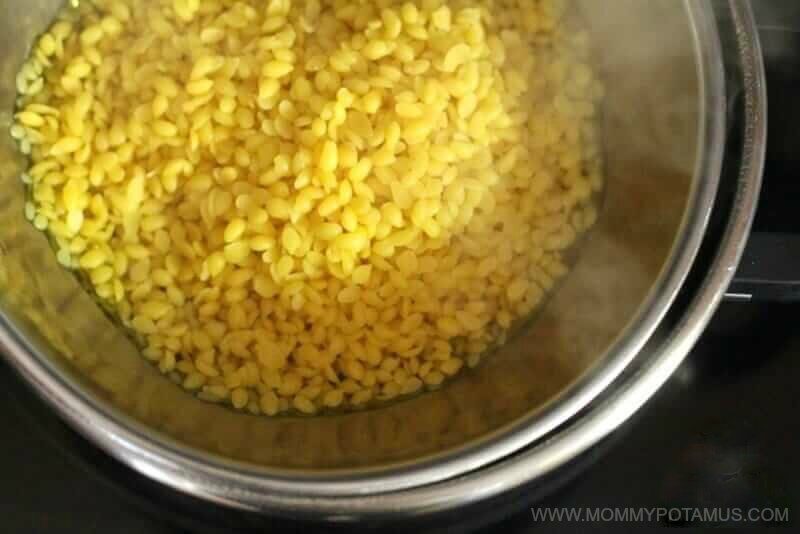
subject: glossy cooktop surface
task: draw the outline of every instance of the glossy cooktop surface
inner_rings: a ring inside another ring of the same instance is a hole
[[[800,304],[747,302],[723,304],[706,333],[677,373],[637,416],[586,458],[577,475],[556,481],[544,499],[538,489],[504,497],[490,507],[450,515],[416,530],[498,532],[584,531],[585,522],[534,521],[531,509],[637,509],[654,511],[659,508],[789,510],[788,523],[795,524],[800,513],[800,418],[796,417],[797,385],[800,375],[800,330],[796,326]],[[89,532],[167,534],[317,530],[309,525],[233,513],[171,492],[115,462],[68,428],[0,360],[0,532],[83,534]],[[800,221],[794,207],[800,191],[800,154],[796,140],[800,110],[800,2],[758,0],[754,2],[767,61],[770,105],[770,141],[764,195],[756,225],[757,233],[800,234]],[[675,519],[654,517],[646,523],[692,524],[690,515]],[[595,523],[593,529],[612,528],[618,521]]]

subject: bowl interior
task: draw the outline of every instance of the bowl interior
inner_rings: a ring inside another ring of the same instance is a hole
[[[4,0],[0,5],[0,318],[3,327],[31,350],[23,356],[59,376],[73,396],[102,409],[105,416],[117,421],[139,421],[149,438],[251,464],[306,473],[360,467],[379,467],[453,451],[474,443],[540,411],[595,365],[634,317],[658,283],[675,243],[681,239],[694,185],[703,122],[698,56],[686,4],[672,0],[616,0],[610,3],[588,0],[574,3],[591,33],[596,64],[606,82],[602,132],[605,154],[607,189],[598,223],[581,247],[573,270],[534,321],[483,364],[440,390],[374,410],[316,417],[253,417],[195,399],[162,376],[86,294],[73,275],[61,269],[45,237],[22,217],[26,190],[18,178],[25,165],[8,133],[15,100],[14,78],[34,37],[45,29],[60,3],[55,0]]]

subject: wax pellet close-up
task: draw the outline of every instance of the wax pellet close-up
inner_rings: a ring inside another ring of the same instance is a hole
[[[596,112],[604,92],[590,61],[591,43],[579,23],[568,18],[563,0],[305,0],[86,0],[67,6],[34,45],[16,80],[17,107],[10,133],[30,162],[23,176],[29,197],[22,216],[50,237],[58,263],[77,274],[102,305],[139,344],[143,355],[175,382],[205,400],[264,415],[363,408],[437,388],[479,364],[534,312],[569,270],[568,251],[595,223],[603,180]]]

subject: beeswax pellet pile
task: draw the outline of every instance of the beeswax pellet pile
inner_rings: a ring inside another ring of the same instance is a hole
[[[25,213],[36,227],[52,235],[61,264],[84,273],[96,293],[141,340],[144,356],[202,398],[269,415],[289,410],[304,413],[389,399],[437,386],[502,341],[513,322],[531,313],[566,269],[561,252],[595,221],[594,195],[602,183],[593,118],[600,87],[587,63],[587,36],[564,25],[565,2],[555,0],[140,0],[97,0],[65,13],[38,41],[17,80],[21,104],[11,133],[33,162],[24,178],[32,194]]]

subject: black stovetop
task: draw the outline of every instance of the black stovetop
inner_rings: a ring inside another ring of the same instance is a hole
[[[797,381],[800,377],[800,329],[795,327],[800,304],[752,303],[724,303],[705,334],[677,373],[637,416],[614,435],[581,474],[540,501],[520,494],[507,499],[491,513],[483,512],[468,520],[460,513],[444,519],[443,527],[457,533],[470,525],[486,532],[583,531],[585,523],[534,523],[529,508],[622,508],[789,509],[791,524],[800,513],[800,423],[795,406]],[[73,534],[94,532],[155,534],[290,531],[309,530],[309,526],[241,516],[168,491],[106,456],[64,425],[0,360],[0,478],[0,532]],[[764,197],[756,225],[756,231],[800,233],[800,219],[790,217],[800,189],[800,156],[793,131],[800,109],[800,2],[758,0],[754,1],[768,65],[770,108],[770,138]],[[595,529],[610,527],[615,523],[592,524]]]

